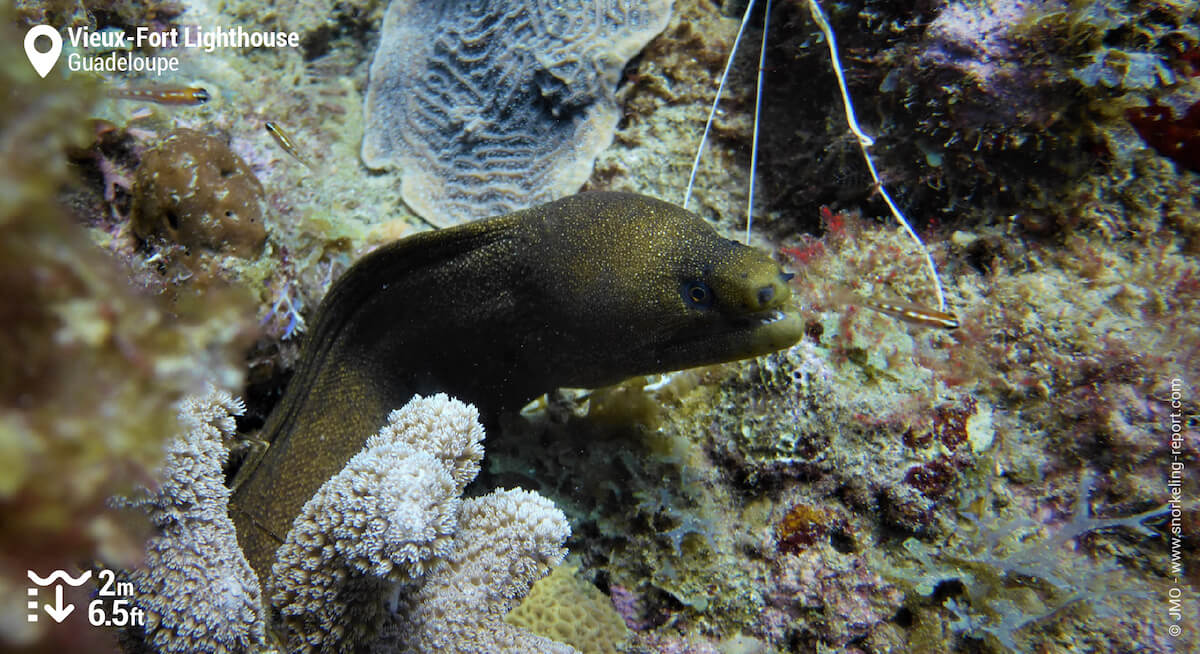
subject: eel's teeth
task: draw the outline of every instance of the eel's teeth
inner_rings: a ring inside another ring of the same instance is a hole
[[[768,324],[776,322],[782,320],[785,316],[784,312],[779,310],[775,310],[768,315],[760,319],[761,324]]]

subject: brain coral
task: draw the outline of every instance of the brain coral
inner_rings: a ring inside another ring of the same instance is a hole
[[[607,596],[594,586],[578,576],[576,565],[564,564],[557,567],[552,573],[535,584],[523,602],[504,617],[505,621],[551,639],[572,645],[584,654],[616,654],[618,645],[627,639],[630,632]]]
[[[624,64],[666,26],[670,13],[670,0],[501,0],[446,3],[442,0],[394,0],[387,10],[379,46],[372,63],[365,109],[364,163],[373,168],[398,167],[402,169],[402,196],[412,209],[435,224],[444,225],[513,211],[553,200],[576,191],[589,177],[594,158],[611,142],[620,114],[614,91]]]

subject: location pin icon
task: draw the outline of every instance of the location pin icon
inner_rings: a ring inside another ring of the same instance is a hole
[[[37,73],[43,78],[51,71],[60,56],[62,48],[62,38],[58,31],[47,25],[37,25],[28,31],[24,40],[25,51],[30,62]],[[48,37],[52,43],[49,50],[45,52],[39,52],[35,45],[37,39],[42,36]]]

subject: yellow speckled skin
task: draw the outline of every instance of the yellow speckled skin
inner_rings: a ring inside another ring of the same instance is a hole
[[[335,283],[319,309],[297,371],[262,434],[271,445],[256,467],[240,473],[232,510],[244,552],[261,577],[269,573],[275,551],[303,504],[383,425],[389,412],[406,404],[414,393],[446,392],[479,407],[482,413],[519,405],[555,387],[599,387],[629,377],[757,356],[792,345],[803,335],[799,316],[785,311],[791,296],[783,272],[764,253],[721,237],[699,217],[673,205],[632,193],[585,193],[517,213],[412,236],[384,247],[359,261]]]

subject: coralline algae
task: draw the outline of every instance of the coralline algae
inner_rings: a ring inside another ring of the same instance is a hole
[[[388,9],[371,69],[365,108],[365,134],[361,157],[370,168],[401,167],[403,201],[429,221],[441,226],[508,212],[550,201],[576,191],[589,177],[595,157],[611,142],[621,113],[614,94],[623,65],[665,27],[670,14],[670,0],[576,0],[567,4],[510,0],[502,2],[464,2],[449,6],[438,0],[395,0]]]

